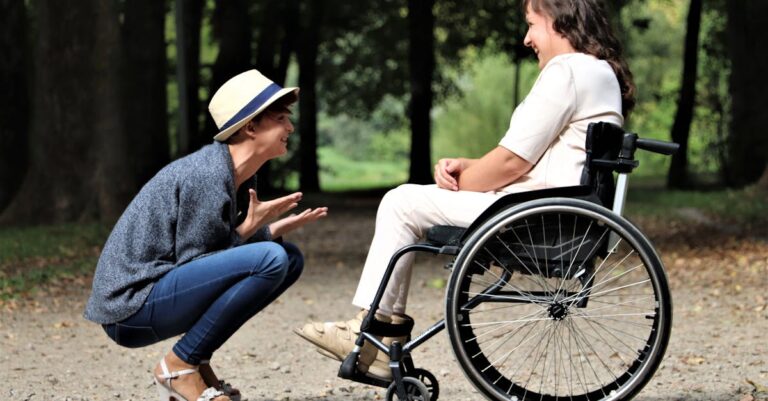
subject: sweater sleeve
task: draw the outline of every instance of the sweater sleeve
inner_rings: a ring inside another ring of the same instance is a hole
[[[250,198],[248,192],[249,189],[256,189],[257,185],[257,180],[255,175],[242,186],[241,187],[236,194],[237,204],[237,208],[236,227],[242,224],[248,211]],[[236,246],[243,243],[251,243],[263,241],[271,241],[273,240],[268,223],[258,228],[256,232],[251,237],[244,241],[242,239],[239,235],[235,234],[237,238],[237,243],[232,246]]]
[[[205,254],[229,248],[238,244],[239,239],[230,223],[233,219],[233,201],[225,181],[211,174],[194,174],[181,181],[178,190],[178,222],[176,228],[176,247],[177,263],[182,264]]]
[[[512,116],[507,132],[499,144],[531,163],[536,164],[548,147],[569,123],[575,111],[577,102],[572,70],[565,61],[553,59],[545,68],[524,101],[517,107]]]

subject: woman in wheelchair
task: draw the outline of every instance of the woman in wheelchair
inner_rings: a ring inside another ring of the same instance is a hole
[[[597,0],[525,0],[524,5],[528,30],[523,42],[537,55],[540,74],[529,94],[514,111],[508,129],[497,146],[479,159],[457,158],[441,159],[435,166],[434,175],[435,185],[402,185],[386,193],[378,208],[375,232],[352,304],[363,309],[350,320],[340,322],[310,323],[295,331],[298,335],[315,345],[323,355],[342,360],[354,349],[362,321],[371,305],[393,254],[401,247],[418,242],[430,227],[440,225],[467,227],[489,206],[503,196],[512,193],[579,184],[585,161],[585,141],[588,124],[600,121],[621,125],[634,103],[634,86],[631,73],[622,56],[620,44],[612,33],[603,5]],[[399,325],[412,325],[406,311],[413,254],[404,254],[396,265],[378,306],[374,319]],[[392,380],[389,356],[366,341],[359,354],[357,370],[380,380]],[[380,340],[387,345],[395,341],[404,342],[405,337],[385,337]]]

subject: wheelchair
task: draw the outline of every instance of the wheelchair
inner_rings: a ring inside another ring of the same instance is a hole
[[[621,216],[626,195],[628,175],[640,164],[634,157],[637,148],[670,156],[679,148],[677,144],[645,139],[607,122],[590,123],[586,139],[586,160],[580,186],[546,189],[506,195],[490,206],[468,227],[432,226],[423,243],[405,246],[393,255],[367,316],[363,320],[355,349],[342,361],[338,377],[386,388],[386,400],[435,401],[439,395],[439,382],[428,370],[415,367],[410,352],[446,328],[454,354],[467,380],[489,400],[621,400],[633,398],[649,381],[661,362],[669,340],[672,320],[671,294],[662,262],[651,243],[634,225]],[[394,325],[373,319],[396,263],[404,254],[416,251],[453,256],[446,292],[445,317],[414,338],[410,334],[414,324]],[[363,343],[369,342],[390,356],[391,382],[372,378],[357,370],[357,360]],[[393,342],[389,347],[379,339],[384,336],[408,338],[404,344]]]

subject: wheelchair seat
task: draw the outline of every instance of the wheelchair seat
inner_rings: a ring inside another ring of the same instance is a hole
[[[599,199],[595,194],[592,187],[585,185],[551,188],[509,194],[504,196],[489,206],[469,227],[463,227],[443,225],[434,226],[429,229],[426,236],[426,240],[429,244],[439,246],[456,246],[461,245],[468,236],[468,234],[472,232],[500,210],[525,202],[536,199],[554,197],[561,197],[582,199],[596,203],[602,204]]]

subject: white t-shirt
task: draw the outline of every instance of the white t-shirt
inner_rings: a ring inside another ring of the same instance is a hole
[[[554,187],[579,185],[585,160],[585,145],[587,126],[592,122],[605,121],[619,125],[623,125],[622,102],[619,84],[614,72],[607,62],[583,53],[569,53],[553,57],[542,70],[529,94],[513,113],[508,130],[499,144],[534,165],[532,169],[513,183],[499,190],[503,192],[517,192]]]

